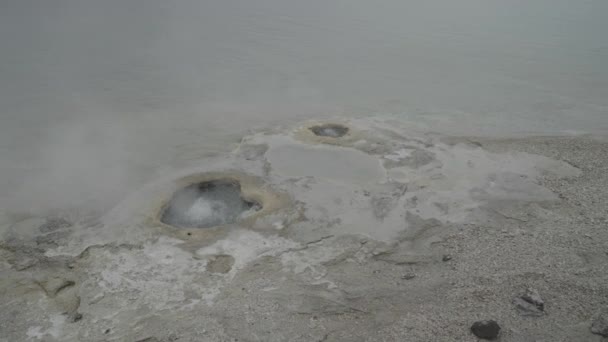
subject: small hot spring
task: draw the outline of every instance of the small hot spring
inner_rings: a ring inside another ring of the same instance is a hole
[[[237,181],[225,180],[213,180],[190,185],[176,192],[164,211],[161,218],[161,222],[173,226],[185,228],[207,228],[234,223],[240,219],[252,214],[261,209],[261,205],[255,202],[244,200],[241,195],[241,186]]]
[[[337,138],[341,137],[347,134],[350,128],[337,124],[325,124],[323,125],[319,125],[313,126],[309,128],[315,135],[320,136],[328,137]]]

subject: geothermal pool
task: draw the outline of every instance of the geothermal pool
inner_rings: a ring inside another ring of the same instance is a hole
[[[601,341],[590,327],[597,326],[608,297],[607,241],[608,131],[608,1],[549,0],[387,0],[375,1],[193,0],[3,1],[0,9],[0,342],[27,341],[173,341],[469,341],[474,321],[496,319],[502,328],[501,341]],[[532,317],[521,315],[521,296],[529,292],[545,301]]]

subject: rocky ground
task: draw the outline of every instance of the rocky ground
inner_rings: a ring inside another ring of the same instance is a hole
[[[397,122],[374,120],[335,121],[348,131],[310,130],[319,122],[261,132],[245,138],[232,154],[210,159],[166,175],[102,215],[92,215],[69,211],[48,214],[3,212],[0,219],[0,341],[478,341],[471,328],[477,321],[493,320],[501,327],[497,341],[531,342],[550,341],[605,341],[608,289],[608,140],[596,137],[544,137],[509,139],[466,138],[412,131]],[[208,229],[170,227],[158,220],[173,193],[191,181],[225,177],[240,182],[243,193],[263,203],[263,210],[236,223]],[[478,324],[474,329],[477,335],[489,332]]]

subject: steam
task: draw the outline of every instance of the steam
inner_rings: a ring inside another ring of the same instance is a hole
[[[70,210],[105,211],[126,194],[133,186],[126,168],[127,163],[133,156],[126,147],[128,143],[128,131],[116,122],[110,122],[92,118],[76,120],[47,127],[44,137],[32,137],[33,141],[42,141],[29,165],[25,164],[18,168],[13,169],[13,174],[3,175],[17,181],[13,186],[13,190],[10,197],[3,198],[7,207],[17,210],[41,214],[51,211]]]
[[[347,7],[340,2],[233,1],[118,1],[62,0],[58,1],[2,1],[0,11],[0,209],[37,212],[76,207],[102,211],[118,203],[120,199],[166,171],[200,163],[207,154],[228,151],[248,129],[294,123],[306,119],[391,113],[434,131],[444,130],[466,134],[482,127],[486,133],[508,134],[514,131],[553,132],[561,130],[606,130],[606,74],[605,61],[606,23],[595,3],[575,6],[543,0],[526,12],[540,14],[523,16],[507,1],[439,1],[448,10],[440,11],[425,2],[393,1],[378,7],[359,0]],[[336,135],[335,129],[323,134]]]

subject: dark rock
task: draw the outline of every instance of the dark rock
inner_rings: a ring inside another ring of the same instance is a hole
[[[442,261],[444,261],[444,262],[452,260],[452,256],[450,255],[445,255],[442,257]]]
[[[409,272],[411,273],[408,273],[404,274],[401,278],[405,280],[410,280],[415,278],[416,276],[416,274]]]
[[[482,339],[493,340],[497,338],[499,334],[501,329],[497,322],[493,320],[485,320],[483,321],[478,321],[474,323],[471,327],[471,332],[477,337]]]
[[[526,293],[514,299],[513,303],[520,314],[524,316],[531,316],[538,317],[544,315],[544,302],[537,291],[530,288],[526,290]]]
[[[608,337],[608,310],[606,310],[600,314],[596,320],[592,323],[591,330],[592,333],[605,337]]]

